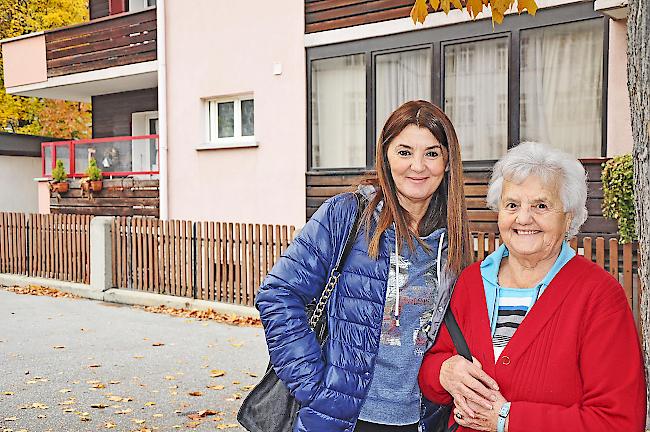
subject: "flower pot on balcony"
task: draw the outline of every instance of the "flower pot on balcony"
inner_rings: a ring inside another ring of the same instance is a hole
[[[90,181],[90,190],[94,192],[98,192],[102,190],[103,185],[102,180],[97,180],[93,181]]]
[[[68,192],[69,188],[69,184],[66,180],[62,182],[54,182],[50,183],[50,188],[52,192],[63,193],[64,193]]]

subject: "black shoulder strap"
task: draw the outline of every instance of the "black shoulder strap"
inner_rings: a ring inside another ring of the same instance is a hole
[[[447,309],[444,319],[445,324],[448,330],[458,353],[472,363],[472,356],[468,346],[465,339],[451,310],[451,305]]]
[[[345,262],[351,250],[357,235],[360,223],[361,217],[365,208],[366,200],[357,192],[355,192],[354,195],[357,202],[357,207],[354,221],[350,230],[347,237],[345,245],[343,251],[340,255],[338,260],[332,270],[337,273],[340,272],[341,267]]]

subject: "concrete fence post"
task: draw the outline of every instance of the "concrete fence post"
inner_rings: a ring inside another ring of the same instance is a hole
[[[114,217],[97,216],[92,219],[90,225],[90,287],[97,290],[104,291],[113,288],[112,271],[112,243],[111,230]]]

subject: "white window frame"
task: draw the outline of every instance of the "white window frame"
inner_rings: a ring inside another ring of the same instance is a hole
[[[248,93],[234,96],[228,96],[204,99],[203,103],[204,107],[205,137],[205,143],[196,148],[198,150],[228,148],[257,147],[258,144],[254,136],[242,136],[241,113],[241,102],[245,100],[252,100],[255,107],[255,99],[253,93]],[[234,102],[234,132],[233,137],[221,138],[217,137],[218,131],[218,103],[227,103]],[[255,119],[253,123],[255,128]]]

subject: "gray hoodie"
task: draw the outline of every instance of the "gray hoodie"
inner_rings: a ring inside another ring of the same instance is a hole
[[[446,228],[440,228],[422,239],[430,251],[425,250],[419,242],[415,242],[415,251],[411,252],[406,244],[397,245],[395,241],[395,230],[393,226],[385,231],[384,240],[389,242],[391,251],[390,265],[379,350],[370,389],[359,416],[361,420],[383,424],[401,425],[417,423],[420,418],[420,405],[421,395],[418,385],[417,378],[424,352],[433,344],[450,298],[451,282],[446,266],[447,252]],[[363,186],[358,189],[366,198],[370,199],[376,194],[373,186]],[[376,219],[382,207],[383,201],[375,212]]]

